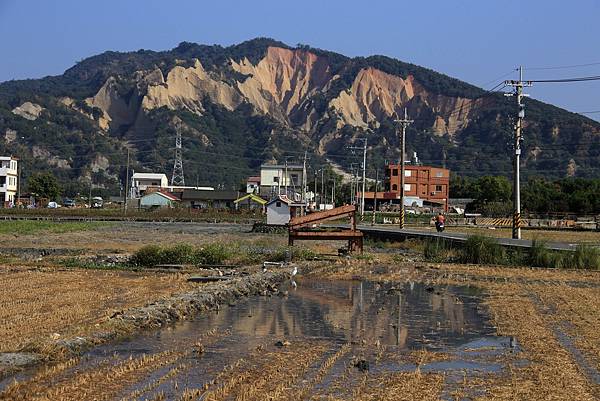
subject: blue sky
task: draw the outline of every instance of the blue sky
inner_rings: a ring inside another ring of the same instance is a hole
[[[521,64],[525,66],[525,79],[600,75],[600,64],[577,68],[539,69],[534,68],[600,63],[600,2],[596,0],[576,0],[569,2],[554,0],[513,0],[379,1],[330,0],[276,1],[205,1],[105,0],[96,2],[81,0],[0,0],[0,81],[60,74],[80,59],[108,50],[170,49],[182,41],[229,45],[259,36],[271,37],[293,45],[301,43],[342,53],[349,56],[382,54],[424,66],[486,88],[493,86],[503,76]],[[534,97],[574,111],[600,111],[600,81],[572,84],[538,84],[527,91]],[[600,120],[600,113],[588,115]]]

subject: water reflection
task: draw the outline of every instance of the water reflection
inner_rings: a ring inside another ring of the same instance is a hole
[[[107,344],[91,350],[70,371],[75,372],[107,362],[115,363],[131,356],[156,353],[167,350],[187,350],[200,339],[200,335],[214,329],[221,334],[216,342],[207,344],[202,358],[188,357],[186,361],[190,368],[181,372],[174,380],[187,385],[200,385],[216,375],[223,367],[254,350],[258,345],[273,344],[277,340],[301,341],[305,339],[316,338],[330,341],[332,351],[339,348],[341,343],[365,344],[371,348],[377,342],[399,352],[424,348],[447,351],[458,356],[457,361],[440,363],[435,362],[422,366],[429,371],[471,370],[495,372],[501,367],[470,359],[474,356],[471,349],[481,343],[488,352],[490,343],[499,353],[509,348],[508,339],[496,336],[485,315],[479,307],[482,295],[477,289],[469,287],[446,287],[434,288],[421,283],[387,284],[352,281],[315,281],[296,278],[296,287],[289,283],[281,291],[281,296],[258,296],[242,299],[237,303],[199,316],[194,320],[182,322],[174,326],[148,333],[118,344]],[[392,358],[373,365],[373,372],[414,370],[414,364]],[[130,392],[143,387],[156,377],[165,374],[170,367],[164,367],[130,387]],[[339,361],[324,381],[325,385],[343,370],[343,362]],[[169,394],[175,390],[165,382],[155,389]],[[9,382],[2,381],[0,389]],[[28,372],[16,377],[27,377]]]
[[[202,330],[208,328],[231,328],[234,335],[246,337],[257,336],[330,338],[337,341],[350,342],[377,340],[384,345],[395,345],[402,349],[420,348],[425,345],[434,348],[464,343],[473,338],[493,333],[493,329],[486,321],[486,317],[478,307],[480,296],[479,291],[466,287],[432,288],[420,283],[407,283],[401,287],[365,282],[336,282],[296,280],[297,284],[285,297],[258,297],[245,300],[236,305],[184,325],[185,330]]]

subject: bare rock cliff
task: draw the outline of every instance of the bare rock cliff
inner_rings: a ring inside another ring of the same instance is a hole
[[[338,129],[345,125],[361,128],[377,127],[382,120],[392,118],[406,107],[417,112],[426,106],[434,115],[430,129],[437,135],[450,137],[467,126],[471,117],[471,112],[478,101],[466,98],[445,96],[428,91],[411,74],[405,78],[387,73],[372,67],[364,68],[357,73],[350,87],[328,96],[327,113],[318,113],[313,103],[316,96],[325,97],[340,77],[334,74],[327,58],[302,49],[293,50],[277,47],[269,47],[264,57],[254,64],[246,58],[237,61],[229,60],[226,67],[237,78],[233,81],[224,77],[228,72],[208,71],[198,59],[191,67],[176,66],[169,70],[165,78],[160,69],[136,72],[134,79],[136,83],[135,95],[126,100],[119,92],[117,77],[110,77],[96,95],[86,100],[89,105],[100,108],[105,114],[100,120],[101,127],[136,126],[141,114],[164,106],[172,110],[185,109],[202,116],[204,109],[202,102],[206,99],[231,111],[246,103],[251,105],[257,114],[268,115],[291,128],[311,134],[321,120],[333,118]],[[320,132],[321,141],[335,137],[334,132]]]

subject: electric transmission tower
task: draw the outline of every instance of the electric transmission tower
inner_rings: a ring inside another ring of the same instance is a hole
[[[185,182],[183,170],[182,153],[182,140],[181,133],[178,131],[176,135],[175,158],[171,183],[172,186],[185,186]]]

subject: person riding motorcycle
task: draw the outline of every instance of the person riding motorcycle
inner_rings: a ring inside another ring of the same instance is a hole
[[[436,217],[435,224],[437,232],[442,232],[444,231],[445,223],[445,216],[440,212]]]

